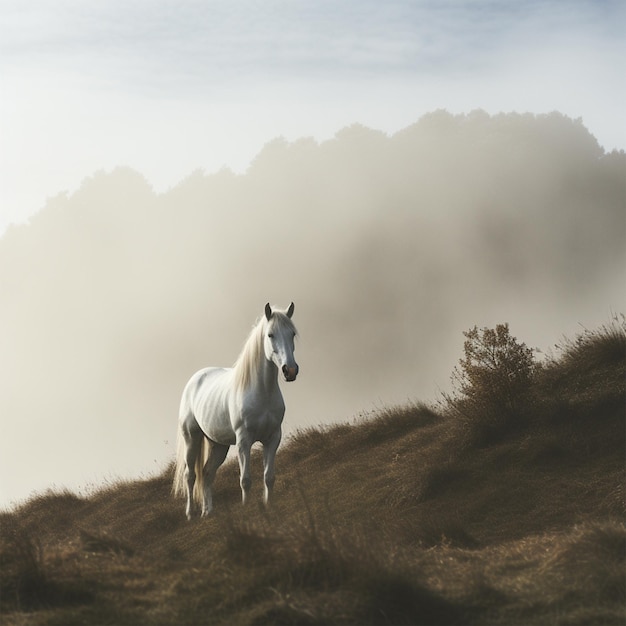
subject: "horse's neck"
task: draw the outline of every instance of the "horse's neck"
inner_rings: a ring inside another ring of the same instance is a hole
[[[244,354],[234,366],[234,373],[237,391],[241,392],[253,390],[253,391],[265,394],[270,393],[278,387],[278,369],[274,363],[266,359],[264,355],[257,355],[252,359],[246,358],[248,355]]]
[[[278,386],[278,370],[276,366],[273,362],[263,358],[259,362],[255,372],[251,375],[250,385],[260,390],[267,392],[273,390]]]

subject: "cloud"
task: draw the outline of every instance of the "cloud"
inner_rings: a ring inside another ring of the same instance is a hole
[[[320,74],[342,76],[353,73],[371,75],[387,72],[409,75],[446,71],[477,71],[497,64],[512,48],[529,52],[559,38],[574,39],[583,46],[603,40],[620,41],[610,25],[620,10],[615,3],[578,2],[575,7],[561,3],[435,2],[319,2],[315,3],[253,2],[228,3],[221,1],[176,3],[164,0],[146,3],[103,2],[99,3],[63,2],[53,7],[47,2],[15,3],[2,34],[2,53],[14,62],[23,53],[45,66],[73,67],[82,73],[88,66],[129,90],[150,79],[164,89],[171,80],[179,89],[183,81],[193,93],[202,79],[225,81],[262,74],[265,78]]]
[[[264,143],[277,136],[331,138],[336,129],[356,121],[391,134],[427,111],[442,108],[459,113],[481,108],[491,113],[514,110],[540,113],[557,110],[582,119],[607,149],[626,147],[626,135],[620,106],[626,97],[623,75],[626,44],[618,26],[624,22],[623,2],[537,2],[505,3],[488,1],[296,2],[176,2],[169,0],[142,2],[61,0],[52,4],[44,0],[3,2],[0,8],[0,67],[4,94],[0,102],[1,166],[3,173],[1,230],[11,221],[24,220],[60,190],[77,190],[81,180],[93,170],[127,164],[145,173],[156,188],[165,190],[198,166],[214,172],[226,165],[242,172]]]

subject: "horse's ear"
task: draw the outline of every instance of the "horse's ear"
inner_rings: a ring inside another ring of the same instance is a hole
[[[268,302],[265,306],[265,315],[267,320],[269,321],[272,315],[272,311],[271,307],[269,303]]]
[[[292,301],[287,311],[286,312],[287,317],[290,318],[291,318],[294,312],[295,306],[293,302]]]

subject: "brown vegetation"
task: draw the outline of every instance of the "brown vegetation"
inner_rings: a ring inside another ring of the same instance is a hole
[[[115,484],[83,499],[70,493],[48,493],[33,498],[16,510],[2,513],[0,520],[0,617],[4,624],[545,624],[619,624],[626,618],[624,467],[626,380],[626,328],[617,320],[608,327],[564,343],[561,354],[534,369],[522,406],[517,405],[508,426],[481,438],[480,412],[461,420],[454,405],[444,404],[437,410],[420,405],[386,409],[352,423],[299,431],[280,449],[276,504],[268,511],[254,504],[245,509],[240,506],[236,463],[225,464],[215,484],[216,513],[208,519],[186,522],[182,501],[170,497],[171,469],[150,480]],[[255,455],[255,475],[260,476],[260,454]]]

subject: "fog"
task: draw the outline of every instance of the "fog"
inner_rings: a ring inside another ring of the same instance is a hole
[[[626,52],[626,3],[620,0],[535,1],[497,2],[490,0],[359,0],[306,2],[213,0],[206,2],[79,0],[4,0],[0,4],[0,135],[3,144],[0,153],[0,233],[11,222],[23,222],[60,190],[77,190],[83,178],[99,169],[127,165],[142,173],[160,194],[200,166],[213,173],[225,164],[242,174],[268,139],[283,135],[293,141],[306,134],[322,142],[355,121],[392,134],[414,122],[420,115],[444,106],[456,114],[482,108],[493,114],[512,110],[544,113],[556,110],[583,121],[606,150],[625,148]]]
[[[607,322],[612,312],[626,311],[626,205],[624,152],[606,153],[581,122],[561,115],[504,114],[492,116],[480,111],[458,116],[437,110],[391,136],[359,125],[343,128],[329,141],[273,139],[262,149],[245,174],[193,172],[168,192],[156,193],[141,173],[125,167],[91,174],[75,193],[56,196],[26,225],[11,227],[0,240],[0,501],[1,507],[48,487],[84,489],[108,479],[138,476],[161,470],[173,456],[179,397],[186,380],[201,366],[233,364],[250,328],[268,301],[281,307],[296,302],[298,381],[283,386],[287,406],[285,430],[352,418],[387,404],[417,400],[437,401],[461,355],[464,329],[508,321],[513,336],[546,353],[565,335]]]

